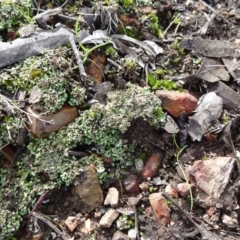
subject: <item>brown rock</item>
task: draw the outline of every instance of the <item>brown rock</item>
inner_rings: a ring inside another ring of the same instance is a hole
[[[158,171],[160,167],[162,160],[163,156],[161,152],[159,152],[151,155],[151,156],[147,161],[142,171],[142,178],[145,180],[147,180],[148,177],[153,177]]]
[[[59,129],[68,124],[74,121],[78,116],[78,112],[76,107],[72,107],[68,105],[64,105],[64,107],[59,111],[53,114],[45,116],[41,116],[37,111],[33,110],[28,106],[25,109],[28,114],[28,118],[29,118],[31,124],[29,126],[31,133],[37,137],[41,138],[46,137],[52,132],[58,131]]]
[[[3,156],[10,162],[12,161],[14,157],[16,152],[16,148],[11,144],[6,144],[8,145],[2,146],[4,147],[0,146],[0,151]]]
[[[162,103],[162,108],[175,117],[179,118],[178,117],[180,116],[181,112],[185,111],[188,114],[195,110],[197,103],[197,99],[186,91],[181,93],[181,92],[176,91],[162,90],[157,90],[155,94],[161,99]]]
[[[140,190],[137,176],[132,174],[128,174],[123,181],[123,184],[126,190],[129,194],[136,194],[136,195],[140,193]]]
[[[160,224],[165,225],[169,224],[170,222],[170,215],[169,210],[166,199],[163,197],[161,193],[154,193],[149,196],[149,200],[154,212],[155,216]]]
[[[101,205],[103,202],[103,194],[100,186],[98,180],[96,172],[94,165],[90,165],[90,166],[84,168],[83,172],[80,175],[80,176],[75,179],[75,184],[72,189],[72,194],[75,195],[79,196],[80,207],[79,211],[82,213],[86,213],[90,212]]]
[[[113,159],[111,158],[109,158],[103,155],[102,158],[104,162],[109,164],[113,162]]]

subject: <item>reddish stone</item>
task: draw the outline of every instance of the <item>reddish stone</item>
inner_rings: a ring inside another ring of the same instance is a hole
[[[159,153],[153,153],[149,159],[147,161],[142,171],[142,177],[145,181],[148,177],[152,177],[157,174],[158,171],[160,167],[162,160],[163,156],[161,152],[157,152]]]
[[[28,106],[25,109],[27,113],[29,113],[27,116],[29,117],[30,123],[29,127],[31,131],[31,133],[37,137],[41,138],[46,137],[52,132],[58,131],[60,128],[74,121],[78,116],[78,112],[76,107],[72,107],[66,104],[61,110],[53,114],[44,116],[41,116],[37,111],[33,110]],[[50,122],[52,121],[53,123]]]
[[[160,224],[165,225],[169,224],[170,222],[170,215],[169,210],[166,199],[163,197],[161,193],[154,193],[149,196],[149,200],[154,212],[154,214]]]
[[[105,157],[107,156],[102,155],[102,158],[104,162],[109,164],[113,162],[113,159],[111,158]]]
[[[140,193],[140,189],[137,176],[132,174],[128,174],[123,181],[123,184],[126,190],[129,194],[136,194],[136,195]]]
[[[165,90],[157,90],[155,94],[161,99],[162,103],[162,108],[175,117],[179,118],[178,117],[180,116],[181,112],[185,111],[188,114],[195,110],[197,103],[198,100],[193,96],[186,91],[182,92]]]
[[[211,217],[215,212],[216,214],[217,210],[215,207],[210,207],[207,211],[207,214]]]
[[[192,190],[192,185],[185,182],[186,183],[179,183],[177,186],[179,192],[182,197],[185,197],[189,195],[190,193],[190,187]]]

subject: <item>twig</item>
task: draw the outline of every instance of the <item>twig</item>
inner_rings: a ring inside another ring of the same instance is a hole
[[[135,223],[135,228],[137,239],[138,240],[140,240],[140,237],[138,225],[138,219],[136,206],[133,206],[134,213]]]
[[[38,210],[38,209],[41,205],[47,196],[49,192],[50,191],[45,191],[45,192],[41,194],[41,195],[35,204],[33,208],[27,216],[29,218],[31,217],[34,212]]]
[[[33,217],[42,221],[45,223],[51,228],[58,234],[62,237],[63,240],[67,240],[74,239],[72,238],[66,233],[60,230],[49,220],[43,215],[36,212],[33,212],[32,214],[32,218]]]
[[[69,150],[67,151],[70,156],[82,157],[89,156],[89,154],[85,152],[79,151]]]
[[[201,235],[203,239],[204,240],[219,240],[219,238],[210,232],[205,229],[206,228],[198,224],[189,217],[185,210],[184,211],[180,205],[179,205],[177,201],[176,201],[172,198],[166,194],[164,193],[162,193],[162,196],[173,203],[186,217],[197,229]]]
[[[163,38],[164,36],[167,32],[169,28],[173,25],[175,21],[179,16],[179,14],[177,14],[177,15],[173,20],[168,26],[162,34]]]
[[[75,35],[71,34],[69,36],[69,41],[70,43],[75,56],[79,70],[80,76],[84,76],[87,77],[87,75],[84,68],[83,64],[80,57],[79,52],[76,45],[75,41],[74,36]]]
[[[53,120],[47,121],[38,117],[38,115],[32,112],[32,113],[27,112],[18,107],[12,103],[12,100],[8,99],[8,98],[1,94],[0,95],[0,99],[2,99],[13,114],[15,114],[15,111],[18,111],[27,115],[27,116],[31,116],[34,117],[39,120],[43,122],[50,123],[50,124],[54,124],[54,121]],[[30,117],[29,120],[30,121],[31,121]]]
[[[216,10],[214,9],[206,3],[204,1],[200,0],[198,1],[200,2],[211,10],[211,11],[216,12]]]

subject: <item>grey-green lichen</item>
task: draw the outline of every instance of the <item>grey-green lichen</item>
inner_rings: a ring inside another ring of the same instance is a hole
[[[131,143],[126,144],[121,134],[125,133],[134,119],[143,118],[151,124],[159,128],[164,120],[164,116],[161,111],[161,102],[148,88],[144,88],[128,83],[125,89],[111,92],[108,95],[108,100],[106,105],[102,105],[98,103],[94,104],[90,109],[83,112],[80,115],[74,122],[60,129],[57,133],[52,133],[47,139],[39,139],[32,137],[27,147],[29,149],[22,158],[15,166],[11,172],[1,169],[0,176],[0,238],[5,237],[18,229],[22,216],[28,213],[36,200],[36,196],[44,192],[44,190],[53,188],[64,184],[68,186],[80,172],[82,167],[93,162],[98,169],[101,177],[106,177],[106,172],[104,171],[101,156],[103,155],[114,160],[112,165],[118,164],[122,167],[126,167],[132,165],[134,161],[133,146]],[[83,145],[88,145],[92,146],[91,152],[95,154],[88,158],[77,158],[69,155],[67,150]]]
[[[74,75],[74,66],[71,66],[72,62],[68,57],[71,50],[66,47],[61,47],[54,50],[49,50],[41,56],[36,56],[28,58],[25,60],[0,70],[0,82],[1,88],[13,94],[20,90],[27,91],[27,97],[33,92],[33,87],[37,87],[42,94],[41,98],[39,101],[32,104],[33,109],[39,110],[43,114],[51,114],[61,109],[64,104],[68,101],[69,104],[73,106],[81,106],[85,100],[86,90],[79,81],[77,82],[69,76]]]
[[[0,10],[1,8],[0,15],[0,30],[6,29],[10,30],[14,28],[16,28],[20,26],[20,24],[28,23],[32,22],[31,14],[32,10],[31,11],[32,5],[32,1],[30,0],[22,0],[18,1],[6,0],[2,0],[0,3]]]

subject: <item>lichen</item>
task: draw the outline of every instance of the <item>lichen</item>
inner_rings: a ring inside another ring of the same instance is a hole
[[[143,118],[158,129],[164,120],[164,116],[161,111],[161,102],[148,88],[144,88],[128,83],[125,89],[111,92],[108,95],[108,100],[106,105],[102,105],[98,103],[94,104],[91,108],[85,111],[72,123],[64,127],[57,132],[50,134],[49,138],[41,139],[31,137],[30,142],[27,147],[27,151],[20,161],[19,160],[10,173],[2,168],[0,171],[0,214],[0,238],[5,237],[18,229],[22,217],[28,213],[36,200],[36,196],[41,194],[44,190],[63,185],[69,185],[80,172],[83,166],[92,163],[98,168],[101,179],[101,183],[108,175],[104,172],[101,155],[114,159],[112,165],[118,164],[122,168],[130,166],[134,163],[133,144],[125,142],[121,137],[127,130],[131,123],[134,119]],[[67,154],[67,149],[73,149],[82,145],[88,145],[92,147],[91,151],[93,155],[87,159],[74,157]]]
[[[30,0],[13,1],[7,0],[2,0],[0,4],[1,11],[0,12],[0,20],[1,18],[0,25],[0,30],[7,29],[11,29],[19,27],[20,24],[29,23],[32,21],[31,14],[32,10],[31,9],[32,5],[32,1]]]

